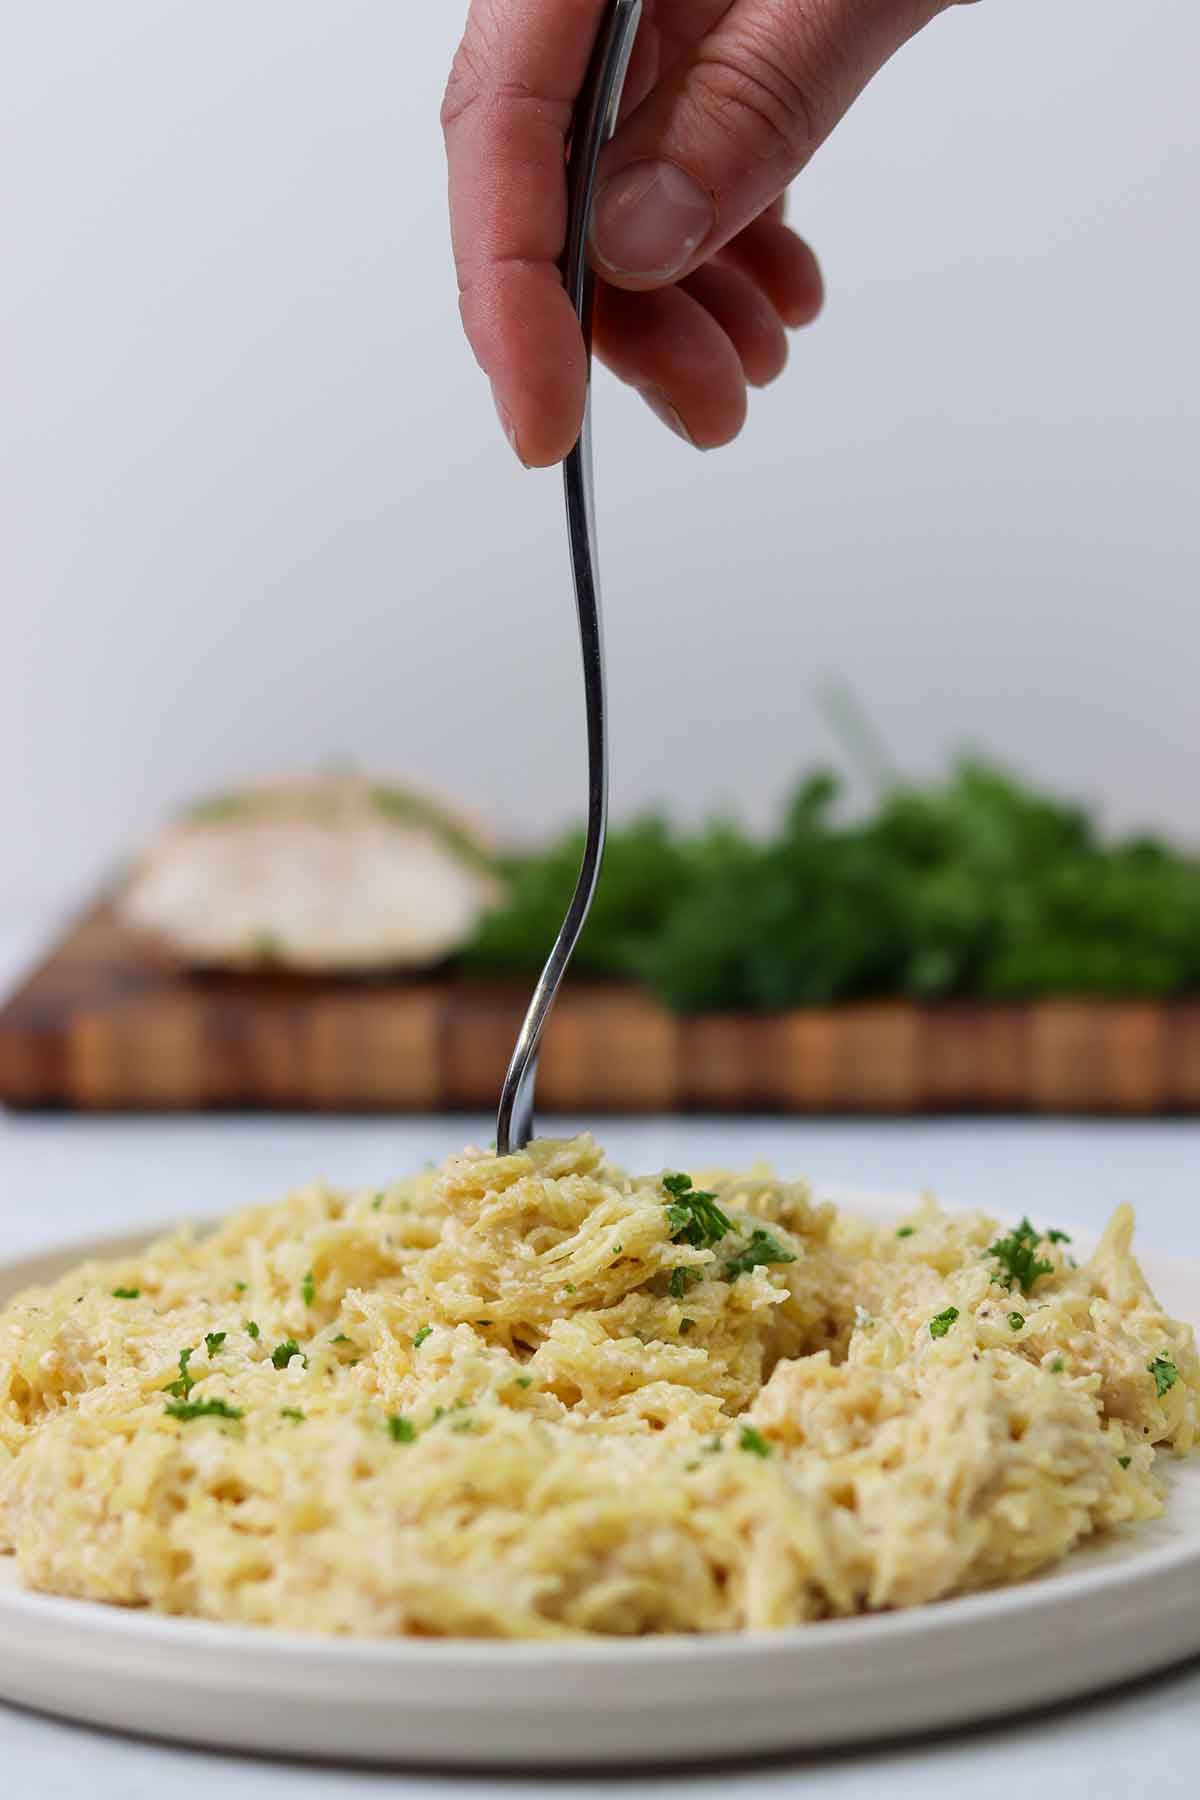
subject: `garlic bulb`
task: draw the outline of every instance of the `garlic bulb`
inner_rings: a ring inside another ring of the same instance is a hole
[[[214,968],[278,967],[321,974],[430,967],[469,939],[482,912],[500,896],[489,847],[480,829],[422,790],[349,774],[261,783],[199,804],[166,831],[141,859],[119,900],[120,914],[134,929],[151,935],[187,965]]]

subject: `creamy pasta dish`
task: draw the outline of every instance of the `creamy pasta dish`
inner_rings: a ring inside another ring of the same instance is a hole
[[[181,1232],[119,1261],[93,1262],[12,1300],[0,1314],[0,1539],[30,1589],[217,1620],[335,1634],[507,1637],[758,1631],[920,1603],[1032,1575],[1093,1534],[1137,1525],[1161,1512],[1160,1454],[1190,1452],[1197,1436],[1200,1371],[1191,1330],[1162,1312],[1131,1254],[1132,1211],[1121,1207],[1086,1261],[1061,1231],[940,1210],[931,1200],[887,1227],[846,1214],[766,1172],[626,1176],[585,1136],[502,1157],[474,1150],[381,1191],[339,1192],[322,1185],[233,1216],[208,1236]]]

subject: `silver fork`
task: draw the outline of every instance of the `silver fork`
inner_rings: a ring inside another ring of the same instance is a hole
[[[599,155],[615,129],[622,93],[642,10],[642,0],[610,0],[575,111],[569,161],[569,214],[563,270],[566,288],[581,325],[587,357],[588,386],[581,436],[564,464],[566,513],[583,660],[588,758],[588,821],[585,848],[577,884],[563,923],[535,989],[503,1083],[497,1119],[496,1148],[502,1156],[525,1147],[532,1136],[538,1052],[545,1025],[591,906],[603,859],[608,807],[608,753],[604,655],[601,623],[591,441],[591,379],[594,282],[587,251]]]

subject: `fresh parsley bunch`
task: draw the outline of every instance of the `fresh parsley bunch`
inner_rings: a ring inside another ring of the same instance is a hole
[[[1107,845],[1085,810],[1033,789],[990,763],[969,759],[939,784],[894,783],[865,819],[842,817],[837,778],[821,772],[799,785],[774,836],[761,842],[727,821],[696,834],[675,831],[660,817],[643,818],[610,834],[605,871],[575,962],[580,973],[640,979],[672,1011],[775,1010],[871,996],[1025,998],[1048,994],[1166,995],[1200,991],[1200,861],[1149,838]],[[538,970],[560,924],[578,873],[583,834],[573,833],[545,851],[508,859],[508,898],[483,920],[462,960],[472,970],[500,972]]]

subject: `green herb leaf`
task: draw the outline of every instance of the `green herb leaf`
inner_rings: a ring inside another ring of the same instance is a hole
[[[243,1280],[237,1280],[234,1285],[235,1296],[240,1296],[245,1293],[248,1284]]]
[[[211,1360],[224,1343],[227,1335],[225,1331],[205,1333],[205,1344],[208,1357]]]
[[[244,1329],[250,1338],[256,1340],[260,1337],[260,1326],[253,1320],[247,1319],[244,1323]]]
[[[312,1306],[315,1299],[315,1282],[313,1272],[310,1268],[304,1275],[301,1286],[302,1298],[306,1306]]]
[[[288,1407],[280,1408],[280,1416],[298,1422],[304,1421],[305,1416],[304,1412],[297,1408]]]
[[[771,1453],[771,1445],[756,1429],[744,1425],[739,1432],[739,1448],[743,1451],[753,1454],[761,1458],[767,1458]]]
[[[527,1375],[522,1375],[515,1378],[514,1384],[520,1388],[526,1390],[532,1386],[533,1382],[533,1378]]]
[[[387,1421],[387,1427],[391,1440],[396,1443],[412,1443],[415,1439],[417,1434],[414,1426],[411,1421],[402,1415],[390,1415]]]
[[[910,1237],[915,1234],[915,1226],[907,1225],[898,1229],[895,1234],[898,1239],[904,1239]]]
[[[929,1334],[932,1339],[939,1339],[945,1337],[954,1323],[960,1317],[959,1311],[955,1306],[949,1306],[930,1320],[928,1326]]]
[[[419,1349],[432,1333],[433,1328],[431,1324],[424,1324],[417,1332],[412,1340],[412,1348]]]
[[[1015,1332],[1019,1331],[1025,1326],[1025,1317],[1019,1311],[1013,1311],[1008,1314],[1008,1323],[1011,1330]]]
[[[1065,1363],[1062,1355],[1053,1357],[1048,1366],[1051,1373],[1062,1373],[1065,1368]]]
[[[1050,1229],[1044,1234],[1048,1241],[1055,1244],[1073,1242],[1070,1234],[1058,1229]]]
[[[1179,1378],[1178,1370],[1172,1360],[1161,1354],[1150,1361],[1147,1366],[1148,1372],[1154,1376],[1156,1387],[1156,1395],[1160,1398],[1175,1385]]]
[[[732,1222],[716,1203],[716,1194],[707,1191],[694,1189],[689,1174],[667,1174],[662,1177],[662,1186],[672,1198],[667,1208],[667,1216],[674,1242],[686,1242],[698,1248],[710,1247],[720,1241],[732,1228]]]
[[[232,1406],[220,1397],[193,1401],[181,1398],[166,1402],[166,1414],[182,1422],[188,1422],[200,1417],[210,1416],[233,1420],[243,1418],[242,1410]]]
[[[676,1267],[671,1273],[668,1283],[668,1292],[671,1297],[678,1299],[684,1298],[689,1287],[702,1281],[703,1276],[700,1271],[685,1267]]]
[[[685,1317],[680,1320],[679,1331],[680,1335],[686,1335],[691,1332],[695,1325],[695,1320],[689,1317]]]
[[[296,1340],[288,1338],[276,1346],[273,1350],[271,1356],[272,1363],[275,1368],[281,1370],[286,1368],[292,1358],[302,1354]]]
[[[139,1297],[141,1290],[136,1287],[117,1287],[112,1290],[112,1297],[122,1299],[135,1299]]]
[[[1028,1295],[1039,1277],[1053,1272],[1052,1263],[1035,1255],[1040,1235],[1026,1217],[1009,1233],[992,1244],[985,1253],[998,1261],[1005,1273],[994,1278],[1011,1291],[1015,1285]]]
[[[379,1211],[383,1204],[385,1195],[381,1192],[374,1197],[371,1204],[372,1210]]]
[[[180,1401],[186,1401],[192,1389],[196,1384],[195,1378],[190,1375],[188,1366],[194,1353],[194,1348],[186,1348],[180,1351],[178,1361],[179,1377],[165,1386],[164,1391],[173,1395]]]
[[[1125,1471],[1130,1467],[1132,1459],[1130,1455],[1119,1455],[1116,1459],[1120,1467]]]
[[[794,1263],[797,1257],[781,1245],[775,1237],[765,1229],[754,1229],[750,1238],[741,1251],[726,1263],[724,1277],[727,1282],[734,1282],[743,1274],[758,1266],[763,1266]]]

